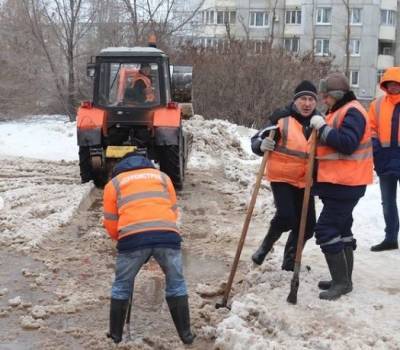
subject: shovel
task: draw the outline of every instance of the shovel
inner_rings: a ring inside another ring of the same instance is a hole
[[[215,307],[218,309],[222,307],[230,308],[227,304],[233,281],[236,272],[240,257],[247,233],[251,218],[253,212],[260,186],[262,178],[264,173],[267,160],[269,152],[264,152],[262,160],[257,176],[250,203],[247,212],[240,239],[237,248],[236,253],[230,273],[228,280],[221,303],[216,303]],[[260,132],[262,136],[265,132],[270,131],[268,138],[273,139],[275,135],[275,131],[278,127],[277,125],[273,125],[266,128]]]
[[[297,304],[297,294],[299,286],[299,278],[301,263],[302,252],[304,243],[304,237],[306,225],[308,210],[311,187],[312,183],[312,179],[314,167],[316,145],[317,137],[316,131],[317,130],[313,129],[311,137],[311,147],[307,169],[306,177],[305,179],[306,181],[304,193],[302,210],[301,215],[298,240],[296,252],[294,271],[293,276],[291,281],[291,285],[290,292],[287,298],[287,302],[293,304]]]

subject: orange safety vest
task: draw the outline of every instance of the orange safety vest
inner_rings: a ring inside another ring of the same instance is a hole
[[[132,88],[138,80],[142,80],[144,82],[145,86],[145,90],[146,102],[153,102],[155,99],[155,97],[152,86],[151,79],[145,75],[139,72],[137,74],[136,73],[132,82]]]
[[[339,152],[333,148],[326,145],[318,144],[317,149],[318,168],[317,177],[317,181],[352,186],[364,185],[371,184],[373,179],[373,155],[372,150],[370,125],[367,113],[360,103],[355,100],[348,103],[336,111],[327,115],[325,120],[330,127],[337,129],[340,127],[347,113],[350,108],[355,108],[362,113],[366,122],[364,134],[357,149],[350,155],[346,155]]]
[[[112,179],[105,187],[103,199],[104,219],[103,223],[109,234],[114,239],[120,239],[127,236],[148,231],[173,231],[179,233],[176,223],[177,215],[176,194],[171,181],[167,175],[156,169],[147,168],[145,169],[133,170],[121,173]]]
[[[378,138],[380,142],[382,147],[390,147],[391,137],[392,121],[393,113],[395,108],[395,104],[391,100],[392,96],[385,95],[379,97],[371,103],[369,111],[369,116],[371,127],[372,137]],[[397,145],[400,146],[400,133],[397,136]]]
[[[307,166],[307,160],[311,146],[310,141],[306,139],[303,133],[303,126],[293,117],[286,117],[280,119],[277,124],[279,128],[281,136],[273,152],[269,152],[265,174],[268,181],[273,182],[283,182],[288,183],[296,187],[301,188],[305,188],[305,177]]]

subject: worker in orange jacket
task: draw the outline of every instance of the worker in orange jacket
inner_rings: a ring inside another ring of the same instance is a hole
[[[385,225],[385,239],[380,243],[371,247],[371,251],[375,252],[394,249],[398,249],[399,218],[397,204],[397,185],[400,180],[400,136],[399,132],[400,116],[400,67],[391,67],[386,70],[380,82],[381,89],[385,91],[385,95],[379,97],[371,103],[369,110],[369,115],[371,124],[375,171],[379,177],[379,180]]]
[[[312,117],[310,123],[312,127],[318,130],[319,142],[317,148],[317,177],[313,187],[313,193],[319,196],[323,204],[323,207],[315,227],[316,240],[325,256],[332,279],[331,281],[320,281],[318,285],[320,289],[325,290],[319,294],[320,299],[333,300],[353,290],[352,275],[354,258],[353,252],[356,248],[356,241],[353,237],[352,228],[353,219],[352,212],[359,200],[365,193],[367,185],[372,183],[372,156],[371,135],[368,114],[350,89],[348,80],[344,74],[338,72],[329,74],[320,84],[320,91],[324,102],[329,109],[325,119],[317,115]]]
[[[155,99],[151,78],[151,65],[147,63],[141,63],[141,69],[135,75],[131,85],[126,88],[124,96],[124,100],[129,103],[130,102],[140,103],[153,102]]]
[[[293,271],[298,238],[298,233],[303,203],[307,163],[310,147],[310,137],[312,129],[310,125],[311,116],[317,113],[317,89],[311,81],[304,80],[295,88],[293,100],[286,108],[276,110],[269,119],[268,124],[273,124],[277,123],[278,127],[275,137],[271,140],[262,129],[252,137],[251,142],[253,152],[262,156],[266,151],[270,151],[265,173],[267,179],[270,183],[276,209],[276,213],[270,222],[269,230],[260,246],[252,256],[252,260],[256,264],[261,265],[267,255],[271,250],[275,242],[279,239],[283,232],[290,231],[284,250],[282,269],[288,271]],[[313,236],[313,231],[316,219],[315,214],[314,197],[310,198],[306,225],[305,242]]]
[[[183,343],[188,344],[193,342],[194,336],[191,332],[187,290],[182,270],[181,245],[181,237],[176,223],[178,212],[175,190],[169,177],[154,167],[151,161],[145,157],[134,153],[129,153],[115,166],[112,179],[106,186],[104,190],[104,225],[111,238],[118,241],[115,278],[112,286],[110,314],[110,330],[107,335],[117,344],[122,340],[122,333],[130,298],[132,294],[135,277],[142,266],[151,256],[156,260],[165,274],[166,280],[166,299],[170,312],[179,335]]]

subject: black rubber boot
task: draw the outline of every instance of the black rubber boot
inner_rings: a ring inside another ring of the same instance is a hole
[[[110,314],[110,329],[108,334],[107,332],[107,337],[112,338],[115,344],[121,342],[124,325],[126,316],[126,312],[128,308],[129,300],[125,300],[111,299]]]
[[[260,265],[262,264],[265,259],[266,255],[270,252],[274,244],[279,238],[281,234],[281,232],[275,232],[270,228],[261,245],[257,250],[252,256],[252,260],[255,264]]]
[[[347,264],[348,270],[348,274],[350,283],[350,287],[352,291],[352,274],[354,262],[354,251],[352,246],[346,246],[344,249]],[[332,281],[320,281],[318,284],[319,289],[323,290],[327,290],[331,287]]]
[[[294,247],[290,245],[287,243],[285,247],[284,256],[282,266],[282,270],[289,271],[294,271],[294,267],[295,261],[296,251],[297,247]]]
[[[174,323],[177,331],[180,338],[184,344],[192,344],[196,336],[191,332],[190,325],[190,317],[188,301],[188,296],[167,297],[166,299],[169,309]]]
[[[332,279],[331,287],[327,290],[319,294],[319,299],[330,300],[334,300],[340,298],[340,296],[349,293],[352,289],[349,278],[349,273],[346,258],[343,250],[336,254],[325,254],[325,256],[330,272]]]
[[[372,246],[370,250],[375,252],[398,249],[398,243],[397,241],[391,242],[385,241],[385,240],[381,242],[381,243],[374,246]]]

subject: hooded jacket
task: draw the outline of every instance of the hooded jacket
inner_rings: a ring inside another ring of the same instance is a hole
[[[369,110],[369,116],[371,124],[375,171],[379,175],[391,175],[400,176],[400,137],[399,133],[400,105],[400,94],[392,95],[388,93],[386,84],[391,81],[400,83],[400,67],[393,67],[386,70],[381,80],[380,85],[381,89],[387,93],[383,96],[379,97],[371,103]]]
[[[112,180],[105,186],[103,199],[104,225],[111,238],[118,240],[117,249],[121,251],[130,251],[147,248],[158,247],[165,247],[179,249],[181,240],[176,223],[177,217],[176,194],[172,183],[168,176],[154,167],[151,161],[142,156],[134,155],[121,160],[115,167]]]

